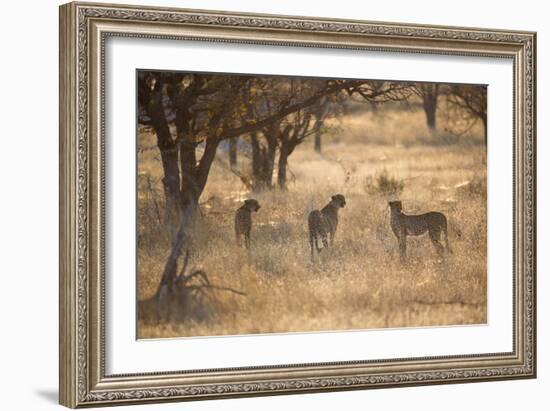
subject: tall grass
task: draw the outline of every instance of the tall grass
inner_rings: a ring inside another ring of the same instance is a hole
[[[190,265],[205,271],[213,284],[242,290],[247,296],[216,290],[210,291],[210,298],[201,306],[190,306],[167,319],[159,319],[145,310],[140,317],[138,327],[139,338],[220,335],[467,324],[485,323],[487,318],[486,233],[486,155],[484,146],[477,144],[432,145],[424,144],[396,144],[391,135],[385,140],[357,139],[353,132],[357,118],[344,119],[338,139],[325,139],[323,154],[317,154],[308,143],[299,146],[290,158],[290,167],[295,177],[285,192],[277,190],[254,194],[263,207],[254,216],[251,252],[238,247],[234,241],[233,217],[242,200],[251,195],[236,176],[228,173],[223,153],[219,153],[202,198],[201,214],[191,228]],[[165,227],[155,211],[158,191],[161,187],[158,155],[152,150],[139,153],[139,172],[149,179],[140,188],[138,199],[138,298],[145,301],[155,293],[170,246],[170,227]],[[454,254],[439,262],[427,236],[408,239],[409,260],[404,266],[399,263],[397,244],[389,225],[388,200],[397,196],[403,201],[405,213],[418,213],[436,209],[447,214],[450,224],[450,240]],[[325,205],[336,192],[346,195],[347,206],[340,211],[340,221],[334,247],[320,253],[314,263],[310,261],[307,233],[307,216],[310,211]],[[371,123],[367,129],[372,133],[385,133],[383,123]],[[143,134],[139,144],[151,144],[152,136]],[[241,167],[248,166],[241,157]]]

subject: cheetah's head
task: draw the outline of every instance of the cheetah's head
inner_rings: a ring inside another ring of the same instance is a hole
[[[337,207],[341,208],[345,207],[346,203],[345,198],[342,194],[336,194],[331,197],[332,201]]]
[[[401,212],[402,210],[402,202],[400,201],[390,201],[388,204],[389,206],[392,211]]]
[[[254,199],[246,199],[244,203],[245,207],[252,212],[256,212],[260,209],[260,205],[258,201]]]

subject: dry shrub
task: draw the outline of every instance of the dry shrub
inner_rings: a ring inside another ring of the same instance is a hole
[[[390,175],[386,169],[383,169],[380,173],[373,176],[370,175],[365,178],[365,182],[364,186],[365,190],[368,194],[378,194],[386,196],[397,196],[402,193],[405,187],[405,182],[402,180]]]

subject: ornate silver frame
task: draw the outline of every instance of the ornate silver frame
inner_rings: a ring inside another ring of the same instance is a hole
[[[535,136],[536,33],[528,32],[322,19],[298,17],[83,3],[70,3],[60,7],[60,403],[69,407],[95,406],[177,400],[191,400],[258,395],[279,394],[528,378],[536,377],[536,291]],[[103,178],[103,72],[105,39],[110,36],[125,36],[149,38],[191,39],[273,45],[320,47],[499,57],[512,59],[514,64],[514,215],[515,221],[514,348],[512,352],[466,356],[400,359],[231,369],[132,375],[105,375],[104,326]]]

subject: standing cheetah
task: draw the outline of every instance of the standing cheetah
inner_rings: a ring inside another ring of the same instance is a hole
[[[260,205],[258,201],[254,199],[247,199],[241,207],[236,211],[235,218],[235,232],[236,236],[237,244],[241,245],[241,239],[244,235],[244,243],[246,248],[249,249],[250,247],[250,234],[252,226],[252,212],[256,212],[260,209]]]
[[[447,227],[447,219],[445,215],[439,212],[430,212],[418,215],[407,215],[402,212],[402,201],[390,201],[388,204],[391,211],[390,225],[399,243],[400,258],[403,263],[406,258],[406,239],[408,235],[417,236],[428,232],[431,241],[434,246],[439,257],[443,257],[444,248],[440,241],[441,233],[444,233],[444,239],[446,248],[448,252],[452,252],[449,246]]]
[[[309,240],[311,251],[311,259],[314,260],[314,248],[316,248],[318,253],[323,249],[319,247],[318,241],[321,240],[323,244],[323,248],[327,248],[329,245],[327,238],[330,234],[330,245],[332,247],[338,223],[338,210],[346,205],[345,197],[340,194],[332,195],[331,201],[324,207],[320,210],[311,211],[308,217]]]

